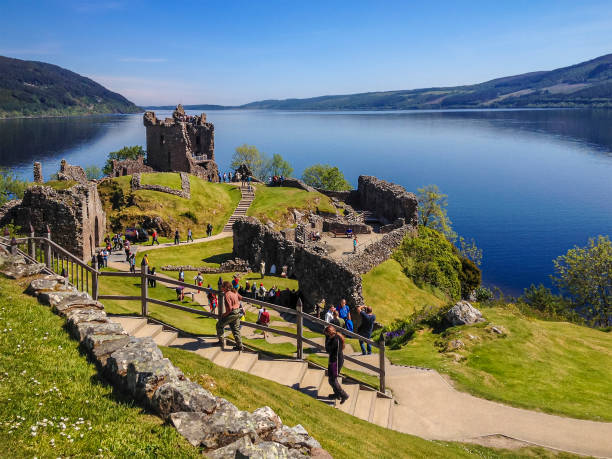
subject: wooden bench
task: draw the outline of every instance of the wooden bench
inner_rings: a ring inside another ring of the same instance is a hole
[[[352,237],[353,233],[353,232],[352,228],[348,233],[346,229],[334,229],[330,232],[335,236],[333,237],[337,237],[339,235],[343,235],[347,237]]]

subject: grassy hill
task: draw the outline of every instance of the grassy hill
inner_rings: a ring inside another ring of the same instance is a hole
[[[487,321],[475,325],[450,328],[443,333],[435,333],[430,328],[418,332],[416,337],[399,350],[389,350],[387,355],[393,363],[429,367],[449,375],[459,388],[480,397],[503,402],[511,405],[579,418],[612,422],[612,334],[565,322],[556,322],[533,319],[523,315],[511,305],[507,306],[481,309]],[[465,347],[454,349],[453,340],[460,340]],[[505,333],[497,334],[492,330],[493,325]]]
[[[0,118],[17,117],[56,116],[95,114],[108,113],[136,113],[142,110],[124,97],[107,89],[90,79],[58,66],[46,63],[34,61],[27,61],[0,56]]]
[[[496,79],[478,84],[452,87],[437,87],[409,90],[403,90],[341,95],[331,95],[302,99],[267,100],[250,103],[238,108],[257,109],[319,110],[391,110],[414,109],[477,108],[556,107],[612,107],[612,53],[582,63],[549,71],[539,71]]]
[[[110,226],[109,231],[115,231],[160,217],[168,226],[171,232],[167,236],[173,235],[174,229],[178,228],[184,240],[190,227],[195,238],[206,236],[206,223],[211,222],[215,233],[220,232],[240,200],[241,195],[239,189],[232,185],[207,182],[197,176],[190,176],[191,200],[161,192],[148,190],[131,191],[131,176],[124,176],[103,181],[98,187]],[[154,173],[150,174],[142,174],[142,183],[163,185],[180,190],[180,177],[178,173]]]

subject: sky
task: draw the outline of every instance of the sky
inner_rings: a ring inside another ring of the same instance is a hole
[[[140,105],[210,104],[237,105],[263,99],[279,99],[476,83],[504,76],[571,65],[612,52],[612,0],[601,1],[521,1],[356,1],[178,1],[60,1],[0,0],[0,55],[52,63],[86,76]]]

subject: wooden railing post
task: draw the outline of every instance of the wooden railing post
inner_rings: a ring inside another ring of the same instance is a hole
[[[46,243],[45,246],[45,263],[47,267],[47,268],[52,269],[51,247],[51,243]],[[49,226],[47,224],[47,228],[46,239],[51,242],[51,234]]]
[[[379,375],[380,379],[380,392],[385,393],[386,389],[386,382],[385,359],[385,342],[384,335],[385,334],[381,333],[379,341],[380,346],[379,349],[379,365],[380,371]]]
[[[97,258],[95,254],[94,254],[92,258],[92,265],[93,269],[92,274],[92,298],[97,301],[99,296],[98,279],[98,271]]]
[[[147,317],[148,313],[147,299],[148,293],[148,280],[147,276],[148,266],[145,262],[145,257],[141,264],[141,313],[143,317]]]
[[[222,318],[224,312],[225,306],[225,301],[224,292],[220,291],[219,293],[218,300],[218,320],[220,321]],[[221,345],[222,350],[224,350],[226,345],[225,340],[225,336],[224,329],[222,335],[220,339]]]
[[[35,260],[36,256],[35,249],[35,239],[34,241],[35,234],[33,226],[30,223],[30,239],[28,240],[28,244],[29,256],[33,259]]]
[[[296,306],[297,316],[296,314],[297,330],[297,359],[303,360],[303,307],[302,302],[300,298],[298,298]]]

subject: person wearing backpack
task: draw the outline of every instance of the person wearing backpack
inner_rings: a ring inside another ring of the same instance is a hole
[[[376,318],[376,317],[372,312],[372,307],[362,305],[357,307],[357,312],[360,314],[361,322],[358,328],[358,334],[370,340]],[[363,355],[366,355],[366,347],[364,341],[360,340],[360,344],[361,350]],[[368,355],[372,353],[371,344],[367,343],[367,353]]]

